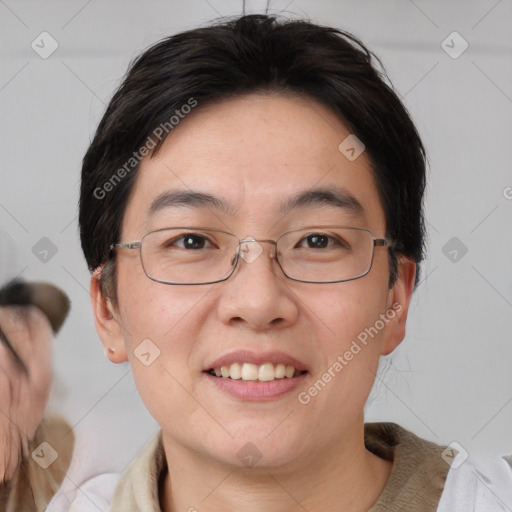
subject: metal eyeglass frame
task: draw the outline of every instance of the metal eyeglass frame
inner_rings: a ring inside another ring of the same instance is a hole
[[[372,268],[375,252],[375,247],[387,247],[391,249],[396,247],[395,241],[388,238],[375,238],[372,232],[368,229],[339,225],[319,225],[315,226],[307,226],[288,231],[280,235],[276,240],[268,239],[256,239],[249,237],[243,239],[239,239],[232,233],[214,228],[185,226],[167,227],[149,231],[142,237],[140,241],[130,242],[112,243],[109,248],[110,253],[116,248],[129,249],[139,249],[139,253],[142,267],[147,277],[153,281],[163,284],[172,285],[183,285],[185,286],[213,284],[225,281],[231,277],[235,271],[241,258],[240,255],[242,243],[256,242],[261,243],[270,243],[276,246],[279,239],[287,234],[308,229],[339,228],[363,231],[369,233],[373,241],[372,250],[372,254],[368,268],[365,272],[357,276],[340,280],[328,281],[312,281],[299,279],[289,276],[283,269],[276,250],[275,255],[270,257],[276,260],[285,277],[294,281],[315,284],[330,284],[350,281],[362,278],[368,274]],[[232,269],[230,273],[221,279],[210,281],[193,283],[170,282],[157,279],[148,274],[143,262],[141,249],[144,238],[153,233],[172,229],[206,230],[226,234],[238,239],[238,247],[232,263]]]

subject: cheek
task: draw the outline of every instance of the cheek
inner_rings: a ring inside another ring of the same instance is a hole
[[[194,340],[198,336],[197,325],[190,321],[192,317],[189,301],[175,292],[171,287],[163,292],[158,293],[158,284],[156,283],[157,290],[142,290],[124,303],[122,316],[126,319],[124,323],[125,331],[124,336],[126,352],[133,374],[136,386],[143,402],[150,413],[161,424],[167,424],[174,411],[178,410],[189,417],[192,412],[190,408],[193,403],[189,393],[192,389],[190,358],[194,348]]]
[[[373,326],[379,318],[381,314],[385,313],[387,305],[388,289],[384,281],[388,278],[376,273],[372,276],[368,275],[358,280],[326,286],[317,290],[314,301],[308,299],[306,293],[302,299],[305,304],[310,304],[312,310],[316,315],[316,323],[326,336],[326,343],[329,353],[349,348],[352,340],[356,339],[360,334]],[[377,335],[371,339],[378,339]]]
[[[138,353],[141,342],[149,347],[153,344],[157,347],[163,360],[170,364],[185,357],[192,347],[193,341],[197,336],[200,325],[197,316],[202,310],[201,297],[197,297],[198,290],[185,290],[181,287],[160,284],[145,278],[147,282],[139,286],[136,290],[127,288],[123,291],[120,287],[119,294],[119,303],[124,333],[125,344],[128,351]],[[172,353],[173,357],[168,357]]]
[[[298,402],[318,409],[318,413],[327,414],[334,418],[341,415],[346,419],[351,417],[362,409],[373,384],[377,370],[381,349],[381,337],[388,324],[381,320],[381,315],[386,313],[387,286],[383,286],[379,276],[371,285],[364,283],[364,279],[373,280],[369,275],[359,280],[343,283],[330,288],[318,289],[313,309],[316,314],[315,323],[321,332],[317,342],[321,345],[322,365],[315,374],[310,386]]]
[[[124,261],[118,265],[118,299],[126,346],[133,349],[144,339],[149,338],[155,342],[160,341],[166,333],[170,332],[173,328],[186,313],[188,302],[184,293],[180,287],[166,285],[153,281],[146,276],[138,259],[133,258],[129,261]]]
[[[193,414],[192,408],[195,402],[189,398],[194,386],[193,376],[201,370],[194,358],[201,335],[208,301],[205,297],[209,294],[211,287],[187,287],[166,285],[152,281],[134,268],[119,272],[118,291],[120,314],[126,351],[133,373],[137,388],[145,405],[157,421],[165,423],[164,419],[169,417],[173,410],[187,411],[186,414]]]

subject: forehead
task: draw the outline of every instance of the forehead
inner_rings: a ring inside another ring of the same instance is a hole
[[[221,199],[222,203],[219,214],[260,223],[270,222],[286,208],[294,205],[297,197],[315,190],[330,191],[339,197],[344,194],[353,198],[361,205],[365,227],[384,228],[385,222],[369,159],[364,152],[356,159],[349,159],[338,147],[352,134],[335,114],[321,104],[309,98],[271,94],[246,96],[198,107],[175,127],[164,142],[157,154],[142,160],[124,217],[123,232],[141,233],[150,226],[156,209],[154,203],[166,203],[162,196],[169,192],[173,195],[201,194]],[[302,209],[322,207],[322,201],[298,201]],[[209,208],[197,200],[186,206],[188,211]]]

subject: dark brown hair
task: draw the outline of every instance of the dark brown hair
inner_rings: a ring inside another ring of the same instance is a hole
[[[300,20],[284,20],[265,15],[248,15],[171,36],[151,46],[132,63],[123,81],[110,102],[83,160],[79,217],[81,243],[90,271],[109,261],[103,273],[103,290],[115,300],[115,255],[109,253],[110,244],[117,242],[126,205],[137,175],[141,147],[148,146],[155,152],[172,130],[172,119],[186,114],[185,105],[203,105],[242,94],[267,92],[299,95],[319,101],[333,111],[363,143],[369,155],[386,219],[386,235],[397,242],[396,250],[390,250],[390,286],[396,280],[397,255],[402,255],[419,263],[423,258],[424,242],[424,226],[422,203],[425,185],[425,152],[417,131],[407,111],[383,74],[379,61],[358,39],[346,32]]]

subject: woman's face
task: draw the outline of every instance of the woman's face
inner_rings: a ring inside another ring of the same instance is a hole
[[[164,441],[209,459],[240,465],[258,463],[262,468],[304,463],[347,442],[361,426],[363,407],[374,380],[380,354],[389,352],[401,341],[414,272],[414,263],[401,264],[402,273],[394,287],[389,290],[388,250],[377,246],[371,271],[360,279],[332,284],[310,284],[286,279],[273,257],[273,244],[249,245],[255,257],[242,259],[233,275],[224,282],[195,286],[162,284],[151,280],[144,274],[138,250],[117,249],[118,309],[113,310],[109,333],[99,331],[106,346],[116,348],[115,362],[129,359],[142,400],[163,429]],[[122,242],[139,241],[149,230],[177,226],[209,227],[231,232],[239,238],[276,239],[284,232],[313,225],[342,225],[369,229],[377,239],[385,237],[385,218],[366,152],[354,159],[355,152],[338,149],[350,133],[332,112],[313,100],[275,95],[251,95],[204,107],[199,106],[173,130],[155,157],[144,158],[122,222]],[[279,363],[301,369],[301,376],[247,381],[212,375],[214,367],[226,366],[236,376],[238,362],[248,375],[268,363],[262,371],[262,379],[271,378]],[[149,211],[156,198],[169,191],[214,195],[225,207],[215,203],[159,201],[159,208]],[[299,195],[319,190],[336,192],[343,200],[338,202],[321,194],[310,194],[310,199],[284,213],[283,208]]]

